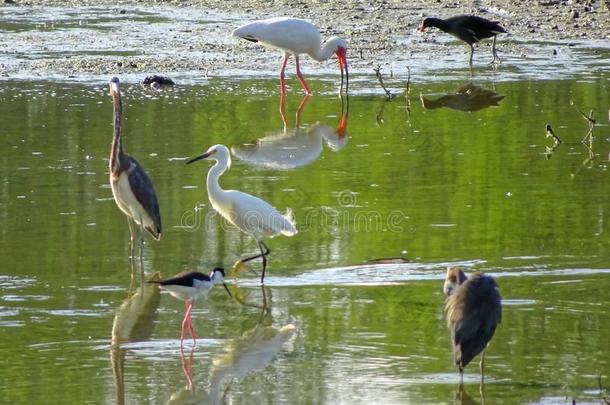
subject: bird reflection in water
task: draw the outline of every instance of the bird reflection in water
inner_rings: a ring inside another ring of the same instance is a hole
[[[459,88],[455,93],[443,95],[439,98],[432,100],[424,95],[420,95],[420,100],[424,108],[429,109],[448,108],[461,111],[476,111],[493,106],[498,106],[500,102],[505,96],[497,93],[493,90],[487,89],[470,82]]]
[[[112,330],[111,353],[111,362],[116,388],[116,400],[117,404],[125,404],[124,370],[124,366],[127,349],[123,348],[122,344],[131,342],[142,341],[149,339],[153,332],[160,302],[160,291],[155,285],[144,283],[140,289],[131,291],[128,297],[120,306],[117,310],[114,318]],[[150,277],[148,281],[157,281],[161,279],[160,274],[157,272]]]
[[[464,389],[463,385],[460,385],[455,393],[455,405],[479,405],[479,402],[475,401]],[[481,398],[482,403],[484,403],[483,393],[482,391],[480,392]]]
[[[262,369],[271,363],[295,334],[296,328],[292,323],[279,327],[273,325],[265,287],[261,284],[260,303],[246,299],[251,295],[239,291],[239,286],[232,286],[232,296],[245,306],[261,309],[255,326],[248,329],[238,338],[223,344],[223,351],[212,359],[212,366],[209,377],[209,391],[198,391],[192,381],[191,375],[192,353],[190,358],[183,357],[183,367],[189,386],[182,388],[171,396],[169,403],[175,404],[194,403],[219,404],[224,403],[234,381],[242,379],[254,371]],[[241,271],[246,268],[240,267],[236,271]],[[243,266],[239,261],[237,266]]]
[[[309,100],[309,96],[305,96],[301,102],[296,112],[294,128],[291,130],[283,102],[281,100],[280,111],[284,125],[282,130],[270,133],[251,144],[239,145],[231,147],[232,154],[237,158],[251,165],[277,169],[292,169],[305,166],[312,163],[321,156],[324,141],[333,152],[341,150],[347,145],[348,139],[347,129],[349,108],[348,96],[341,96],[341,114],[336,128],[319,122],[305,127],[301,127],[301,116]]]

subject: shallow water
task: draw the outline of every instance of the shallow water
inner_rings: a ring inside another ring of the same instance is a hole
[[[182,271],[206,271],[219,264],[229,269],[235,260],[256,252],[255,242],[218,218],[208,204],[204,181],[208,162],[186,166],[184,161],[218,142],[233,148],[233,164],[221,184],[261,196],[282,210],[292,207],[300,234],[267,241],[272,251],[264,292],[255,276],[244,272],[231,286],[249,306],[230,301],[220,288],[196,306],[193,316],[199,339],[195,351],[180,352],[178,340],[184,305],[151,287],[130,295],[129,231],[108,187],[107,160],[111,138],[111,104],[106,84],[5,79],[0,86],[3,144],[0,202],[0,238],[4,270],[0,280],[0,326],[2,333],[0,387],[5,403],[209,403],[223,399],[232,403],[481,403],[476,361],[467,368],[464,392],[456,396],[458,376],[451,360],[450,339],[443,320],[441,284],[447,264],[496,275],[504,301],[503,320],[486,354],[485,403],[497,404],[600,403],[609,385],[609,235],[605,228],[610,147],[608,74],[594,68],[586,73],[570,72],[552,80],[538,80],[533,64],[521,68],[510,61],[495,73],[479,67],[470,79],[468,71],[431,70],[414,73],[409,96],[397,92],[403,80],[387,79],[398,97],[386,103],[372,75],[355,75],[349,101],[335,96],[335,76],[314,76],[310,79],[315,95],[303,101],[297,81],[290,77],[285,122],[280,114],[276,80],[257,77],[209,77],[199,83],[166,88],[159,92],[138,85],[130,77],[122,86],[124,101],[125,149],[139,160],[153,179],[160,202],[164,229],[162,242],[146,242],[145,266],[148,277],[159,271],[164,278]],[[578,110],[594,114],[593,137],[582,142],[590,127]],[[557,146],[544,134],[547,122],[564,142]],[[336,131],[343,114],[348,131]],[[378,263],[375,259],[396,257],[409,258]],[[462,97],[441,97],[462,89]],[[270,310],[260,312],[265,297]],[[418,96],[429,99],[426,110]]]

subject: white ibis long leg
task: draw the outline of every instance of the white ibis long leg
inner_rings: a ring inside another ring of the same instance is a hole
[[[281,95],[285,95],[285,70],[289,56],[291,56],[287,53],[284,53],[284,57],[282,63],[280,73],[280,77]]]
[[[299,59],[299,55],[295,55],[296,70],[298,78],[301,83],[302,86],[305,90],[307,95],[311,94],[311,92],[308,86],[305,81],[300,69]]]

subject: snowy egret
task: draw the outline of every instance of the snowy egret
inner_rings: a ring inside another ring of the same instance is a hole
[[[322,45],[320,32],[313,24],[305,20],[287,17],[280,17],[256,21],[240,26],[232,32],[232,36],[238,37],[253,42],[259,42],[264,45],[282,50],[284,54],[280,72],[281,93],[285,94],[285,82],[284,75],[287,62],[290,55],[294,55],[297,75],[302,86],[307,94],[311,93],[300,70],[299,61],[299,54],[307,54],[316,61],[324,61],[330,58],[333,54],[337,55],[341,72],[341,93],[343,86],[343,73],[345,69],[346,87],[347,93],[349,84],[348,69],[346,55],[348,45],[346,41],[338,37],[331,37]]]
[[[498,325],[501,321],[501,298],[496,282],[492,277],[479,272],[472,275],[468,278],[459,268],[449,268],[447,274],[444,290],[448,295],[445,306],[447,325],[451,332],[455,362],[460,373],[460,385],[463,381],[463,372],[465,368],[475,356],[482,352],[480,366],[482,385],[484,378],[484,359],[485,349],[492,338]]]
[[[131,253],[133,258],[135,251],[135,226],[140,225],[140,259],[142,275],[143,277],[143,258],[144,230],[148,231],[155,240],[161,240],[162,230],[158,200],[151,180],[143,168],[134,158],[123,152],[122,145],[122,104],[118,77],[113,77],[110,81],[110,90],[113,102],[114,134],[109,161],[110,177],[110,183],[115,202],[127,217],[131,238]]]
[[[483,39],[493,37],[493,42],[492,49],[493,59],[491,63],[495,63],[496,59],[500,62],[500,58],[497,55],[495,46],[496,44],[496,35],[502,33],[508,33],[498,22],[488,20],[484,18],[472,15],[460,15],[445,19],[430,17],[423,20],[419,27],[419,32],[424,32],[426,27],[435,27],[469,44],[471,50],[469,63],[472,64],[474,49],[473,44],[478,42]]]
[[[296,235],[297,230],[289,208],[286,215],[282,215],[272,206],[262,199],[237,190],[223,190],[219,184],[219,178],[230,166],[231,162],[229,150],[226,146],[218,144],[211,147],[204,153],[187,161],[187,165],[202,159],[213,160],[217,163],[210,168],[207,177],[207,186],[208,196],[213,208],[231,223],[244,232],[252,235],[257,241],[261,254],[246,258],[240,261],[245,262],[262,257],[263,267],[261,278],[263,284],[267,261],[266,256],[271,252],[261,238],[266,237],[271,237],[281,234],[288,236]]]
[[[196,344],[196,339],[192,322],[191,314],[193,305],[198,298],[207,298],[209,292],[214,285],[221,282],[229,295],[231,294],[227,286],[224,282],[225,273],[223,269],[216,267],[209,276],[199,272],[192,272],[169,279],[157,281],[150,281],[148,282],[157,284],[176,298],[184,301],[186,306],[186,312],[182,324],[180,341],[182,347],[186,327],[188,326],[194,344]]]

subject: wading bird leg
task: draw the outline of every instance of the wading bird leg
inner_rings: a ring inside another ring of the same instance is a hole
[[[140,216],[140,268],[142,292],[143,294],[143,287],[145,282],[144,269],[143,259],[144,243],[144,231],[143,220]]]
[[[189,323],[190,315],[192,308],[192,302],[188,301],[187,308],[185,316],[182,323],[181,334],[181,348],[183,345],[184,336],[186,328]]]
[[[280,73],[280,77],[281,95],[285,95],[285,70],[289,55],[288,53],[284,53],[284,57],[282,63]]]
[[[298,106],[297,110],[295,114],[295,128],[299,128],[300,127],[302,111],[307,103],[310,96],[310,94],[306,94],[303,98],[299,106]]]
[[[261,249],[261,254],[258,254],[241,260],[242,263],[246,263],[246,262],[266,256],[270,253],[270,250],[265,243],[261,241],[257,241],[258,245],[259,245],[259,249]],[[261,243],[264,248],[266,252],[263,252],[263,250],[261,246]]]
[[[485,350],[483,350],[481,355],[480,364],[479,362],[480,368],[480,381],[481,387],[483,386],[484,382],[484,364]]]
[[[193,340],[193,345],[197,344],[196,343],[196,339],[194,329],[192,322],[192,316],[190,312],[189,313],[188,305],[190,305],[186,302],[185,301],[186,310],[189,314],[189,318],[188,323],[189,331]]]
[[[280,112],[282,119],[284,128],[284,132],[286,132],[289,128],[289,123],[287,119],[286,113],[285,100],[285,92],[281,92],[280,95]]]
[[[472,66],[473,58],[474,49],[473,44],[469,44],[471,49],[469,63],[470,66]]]
[[[296,67],[296,71],[298,78],[306,92],[306,94],[310,95],[312,93],[311,92],[305,81],[305,80],[300,70],[299,60],[299,56],[295,54]]]
[[[126,216],[128,223],[130,231],[130,246],[131,258],[135,260],[135,232],[136,234],[135,224],[132,219],[128,216]]]
[[[258,240],[259,247],[261,250],[263,265],[263,267],[261,277],[261,284],[265,283],[264,282],[264,279],[267,262],[267,258],[266,257],[270,252],[268,248],[261,239],[259,242]],[[265,252],[263,251],[263,247],[267,251]]]
[[[496,49],[496,36],[493,37],[492,50],[493,60],[489,63],[491,64],[495,64],[497,59],[497,64],[501,63],[501,60],[497,54]]]

